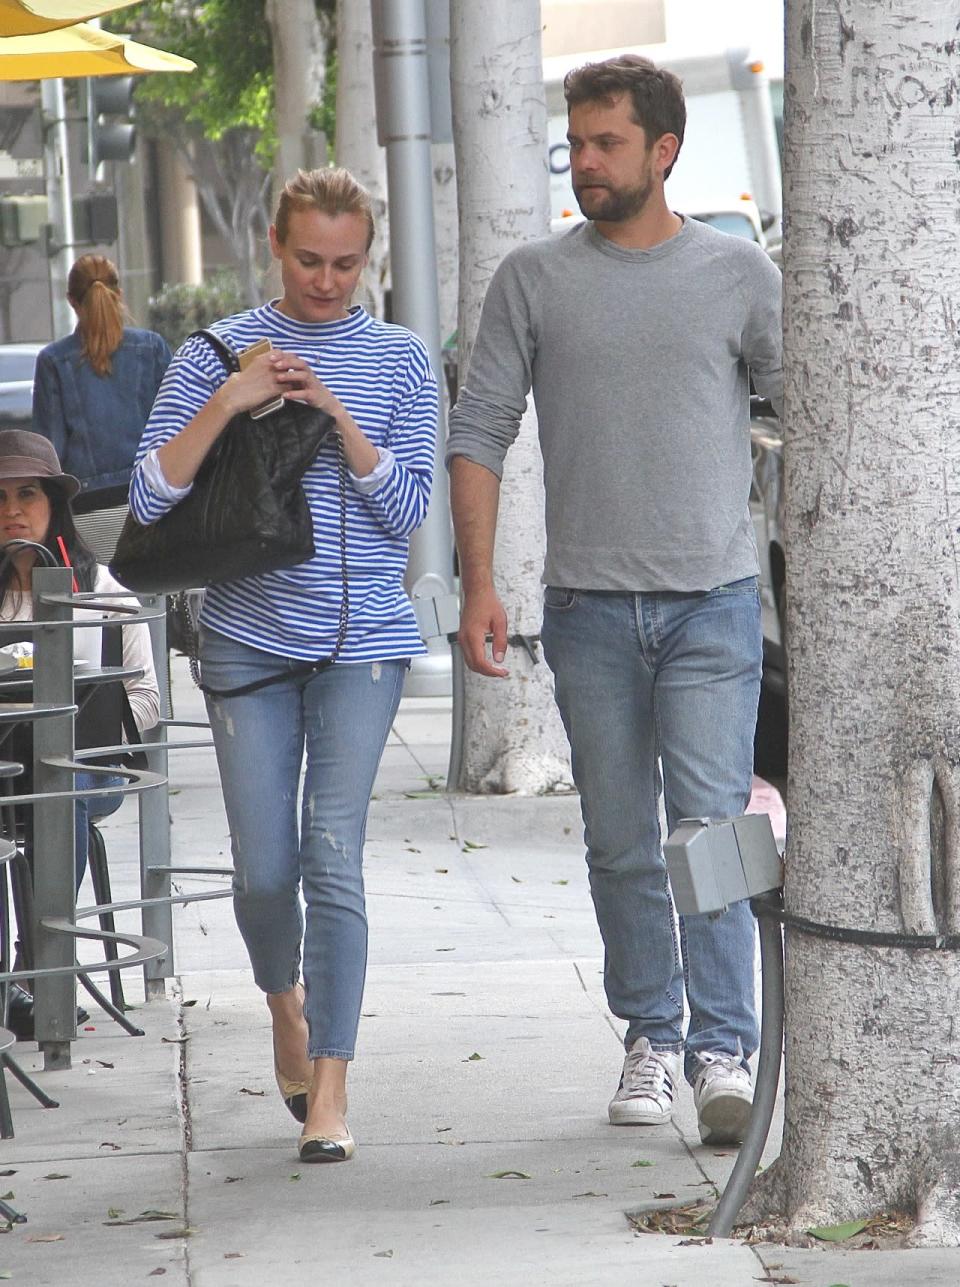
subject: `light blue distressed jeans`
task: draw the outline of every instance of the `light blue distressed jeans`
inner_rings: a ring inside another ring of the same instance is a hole
[[[698,1052],[721,1052],[746,1058],[756,1049],[759,1037],[754,1000],[754,919],[747,903],[736,904],[722,914],[681,917],[679,945],[661,843],[657,804],[662,782],[669,831],[684,817],[726,818],[742,815],[749,801],[761,670],[762,638],[756,577],[701,593],[608,592],[545,588],[542,648],[554,676],[557,702],[571,746],[574,777],[580,793],[591,891],[605,951],[605,989],[611,1012],[627,1022],[626,1046],[645,1036],[656,1050],[685,1052],[685,1076],[695,1079]],[[684,985],[690,1014],[685,1044],[682,1029]]]
[[[368,936],[361,860],[369,801],[382,753],[399,703],[407,661],[335,665],[308,678],[294,676],[244,696],[207,699],[230,832],[235,875],[233,882],[235,916],[253,967],[255,983],[266,993],[285,992],[299,980],[302,949],[305,1014],[309,1031],[308,1057],[353,1058],[365,977]],[[204,683],[215,689],[228,689],[295,668],[296,662],[237,643],[210,629],[201,629],[199,650]],[[306,766],[298,819],[298,792],[305,750]]]

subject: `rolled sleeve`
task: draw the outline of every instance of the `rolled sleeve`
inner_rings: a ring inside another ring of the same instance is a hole
[[[482,465],[501,478],[506,453],[518,434],[532,382],[533,363],[536,349],[535,300],[531,298],[529,285],[517,271],[514,252],[503,261],[492,278],[483,305],[479,327],[468,370],[451,415],[445,458],[448,467],[453,457],[462,456]]]

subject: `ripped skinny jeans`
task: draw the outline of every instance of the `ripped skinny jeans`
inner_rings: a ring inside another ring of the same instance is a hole
[[[367,935],[362,859],[368,805],[379,763],[400,699],[407,660],[336,665],[309,677],[296,676],[243,696],[207,700],[231,838],[235,916],[260,989],[266,993],[285,992],[298,981],[302,969],[310,1057],[353,1059],[366,971]],[[294,667],[297,662],[246,646],[203,627],[199,647],[203,681],[215,689],[233,688]],[[305,750],[306,760],[301,807],[297,804]]]

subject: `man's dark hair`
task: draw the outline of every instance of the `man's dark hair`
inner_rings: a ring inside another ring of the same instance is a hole
[[[633,121],[644,129],[649,146],[664,134],[674,134],[682,146],[686,117],[682,85],[678,77],[641,56],[624,54],[601,62],[588,63],[567,73],[564,79],[564,93],[568,108],[588,102],[597,102],[610,107],[623,93],[631,97]],[[663,176],[668,177],[674,167],[672,163]]]

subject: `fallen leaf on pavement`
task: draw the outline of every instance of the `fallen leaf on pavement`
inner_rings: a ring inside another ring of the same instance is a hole
[[[106,1224],[127,1226],[139,1223],[157,1221],[177,1220],[181,1218],[178,1213],[154,1209],[146,1209],[136,1216],[128,1219],[116,1219],[105,1222]]]
[[[53,1234],[33,1235],[27,1239],[28,1242],[37,1243],[50,1243],[64,1240],[64,1234]]]
[[[473,1052],[473,1053],[461,1062],[477,1061],[482,1060],[484,1057],[477,1052]]]
[[[696,1235],[705,1224],[715,1208],[715,1204],[701,1200],[678,1207],[650,1209],[627,1213],[628,1220],[639,1233],[655,1233],[671,1235]]]
[[[489,1174],[486,1178],[507,1179],[515,1179],[528,1180],[532,1177],[528,1174],[517,1170],[504,1170]]]
[[[50,1173],[41,1177],[44,1180],[61,1180],[69,1178],[71,1177],[69,1175],[58,1173]]]
[[[186,1226],[180,1229],[165,1231],[154,1235],[156,1239],[167,1240],[172,1240],[191,1236],[198,1231],[194,1228]]]
[[[825,1226],[809,1228],[805,1231],[818,1240],[832,1242],[842,1242],[865,1229],[870,1222],[866,1219],[859,1219],[831,1226]]]
[[[241,1087],[238,1093],[256,1097],[262,1097],[266,1094],[264,1090],[255,1090],[244,1087]]]

